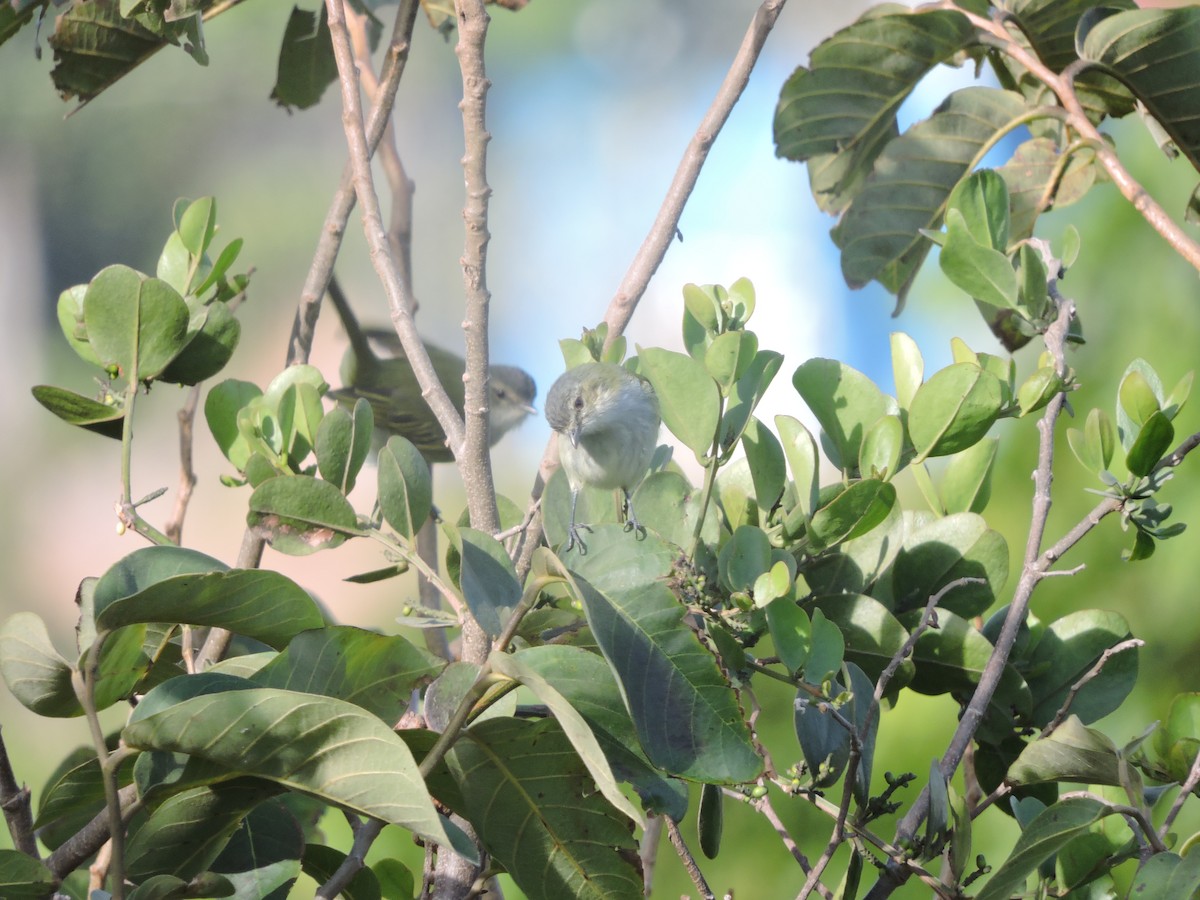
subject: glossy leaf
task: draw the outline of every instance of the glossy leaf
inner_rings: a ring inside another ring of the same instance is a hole
[[[262,390],[250,382],[227,379],[213,387],[206,398],[204,409],[206,420],[219,448],[228,460],[240,471],[244,471],[253,449],[246,436],[238,427],[238,415],[252,401],[262,396]]]
[[[369,403],[360,397],[356,402],[352,413],[339,406],[325,414],[318,428],[314,448],[317,458],[318,470],[322,478],[338,486],[347,495],[353,490],[358,475],[370,452],[373,432],[373,415]]]
[[[523,665],[537,672],[556,689],[587,722],[604,752],[615,775],[633,786],[647,811],[668,815],[677,822],[685,815],[687,808],[687,791],[680,782],[666,777],[651,765],[642,750],[620,688],[611,670],[601,655],[576,647],[546,644],[527,648],[516,654]]]
[[[706,784],[701,787],[701,797],[699,807],[697,825],[701,849],[705,856],[710,859],[715,859],[719,852],[724,825],[722,789],[718,785]]]
[[[785,455],[778,439],[756,417],[752,417],[741,437],[742,448],[747,460],[754,485],[754,496],[764,520],[777,503],[783,493],[786,479]]]
[[[811,546],[815,550],[821,550],[866,534],[887,519],[897,500],[895,488],[891,484],[874,479],[867,479],[853,484],[829,503],[813,514],[809,530]]]
[[[842,252],[842,272],[849,286],[858,288],[876,279],[889,291],[902,293],[931,245],[921,234],[922,229],[934,229],[941,220],[945,203],[954,187],[1005,133],[1016,126],[1026,107],[1022,97],[1012,92],[977,86],[953,92],[930,116],[887,144],[862,188],[839,223],[834,236]],[[938,154],[930,155],[928,147],[938,146]]]
[[[890,415],[882,417],[868,429],[860,449],[858,469],[865,477],[889,480],[898,470],[904,442],[904,431],[899,416]]]
[[[31,389],[34,399],[50,412],[70,424],[76,425],[110,438],[121,439],[124,426],[124,412],[122,408],[92,399],[65,389],[47,385],[37,385]]]
[[[250,528],[265,539],[278,551],[292,555],[305,555],[338,546],[349,537],[360,533],[354,509],[336,486],[308,475],[272,477],[258,486],[250,497],[247,521]]]
[[[810,653],[805,665],[804,674],[805,680],[811,684],[821,685],[826,679],[833,677],[841,667],[844,661],[845,642],[842,632],[837,625],[830,620],[817,608],[812,614],[811,620],[812,636]]]
[[[910,407],[912,400],[923,381],[924,373],[924,361],[916,342],[909,336],[901,332],[893,332],[890,337],[893,377],[896,388],[896,398],[901,408],[906,410]]]
[[[461,790],[466,814],[487,851],[500,863],[530,900],[557,900],[564,897],[605,900],[642,898],[642,876],[636,864],[636,845],[624,819],[589,785],[588,773],[559,724],[553,719],[532,722],[511,718],[484,720],[466,731],[446,756],[448,767]]]
[[[1008,770],[1007,781],[1015,786],[1050,781],[1070,781],[1092,784],[1120,785],[1120,760],[1117,749],[1110,739],[1100,731],[1085,727],[1075,715],[1066,718],[1053,732],[1028,744]]]
[[[894,608],[898,611],[923,608],[932,596],[947,585],[961,578],[983,579],[983,584],[971,583],[960,585],[941,598],[939,606],[967,617],[979,615],[991,605],[1006,582],[1008,571],[1008,547],[1002,535],[989,528],[980,516],[970,513],[960,513],[938,519],[912,531],[906,538],[893,567],[892,586]]]
[[[135,551],[108,570],[95,586],[96,627],[110,630],[137,623],[172,622],[223,627],[281,649],[299,632],[325,624],[319,609],[309,594],[281,573],[260,569],[221,571],[222,564],[201,554],[174,547],[148,547]]]
[[[1002,399],[1000,381],[977,366],[969,363],[956,363],[937,372],[919,389],[911,405],[908,422],[909,432],[920,459],[957,453],[973,445],[983,438],[1000,413]]]
[[[1154,411],[1141,427],[1126,456],[1126,464],[1131,474],[1141,477],[1149,474],[1171,447],[1174,437],[1174,428],[1170,420],[1162,412]]]
[[[204,308],[199,319],[199,328],[195,316],[189,326],[186,344],[161,373],[160,380],[181,385],[194,385],[218,374],[230,360],[240,340],[241,328],[240,322],[223,302],[213,302]]]
[[[1075,429],[1068,429],[1067,435],[1069,444],[1075,456],[1085,468],[1097,475],[1109,468],[1116,443],[1116,431],[1110,418],[1101,409],[1093,409],[1088,415],[1082,431]]]
[[[873,679],[879,676],[907,641],[909,633],[886,607],[874,598],[859,594],[840,594],[816,597],[812,602],[815,609],[840,630],[844,643],[844,658],[854,663]],[[915,667],[910,659],[900,663],[892,682],[893,688],[904,686],[912,676]]]
[[[685,611],[664,583],[677,551],[651,537],[637,542],[616,526],[602,526],[590,536],[587,556],[570,555],[568,565],[589,582],[579,582],[584,609],[594,636],[621,685],[643,748],[651,761],[665,771],[694,780],[716,783],[741,783],[757,778],[762,763],[752,744],[737,698],[712,656],[682,620]]]
[[[386,722],[398,721],[410,702],[413,689],[431,680],[445,665],[444,661],[400,635],[382,635],[349,626],[327,626],[298,633],[288,644],[285,650],[249,677],[256,685],[340,698],[368,710]]]
[[[788,597],[781,597],[769,603],[766,607],[766,619],[776,654],[790,673],[797,673],[803,669],[808,659],[812,640],[812,627],[807,613],[797,605],[795,601]]]
[[[1106,814],[1105,804],[1093,799],[1080,797],[1063,800],[1045,809],[1030,822],[1018,839],[1010,856],[991,877],[977,895],[977,900],[1006,900],[1013,892],[1022,890],[1028,877],[1039,865],[1072,840],[1085,833]]]
[[[809,518],[819,505],[819,462],[815,441],[804,425],[792,417],[780,415],[775,417],[776,426],[795,487],[798,507],[805,518]]]
[[[39,715],[51,717],[69,717],[81,715],[83,711],[72,687],[71,665],[54,647],[42,618],[31,612],[18,612],[8,618],[0,630],[0,671],[8,688],[22,705]]]
[[[845,473],[853,473],[858,461],[862,442],[868,429],[882,416],[895,412],[895,404],[864,374],[835,360],[817,358],[806,361],[793,374],[793,384],[821,425],[823,446],[831,461]]]
[[[89,343],[103,363],[118,366],[123,377],[146,382],[160,374],[185,345],[190,313],[181,296],[165,282],[155,278],[149,278],[125,266],[115,265],[104,269],[93,278],[84,297],[83,310]]]
[[[761,529],[746,525],[739,527],[722,549],[719,558],[719,571],[723,587],[730,591],[750,591],[758,577],[769,570],[772,565],[771,547],[767,536]]]
[[[451,567],[451,577],[459,588],[473,616],[489,637],[497,638],[520,598],[522,592],[513,563],[501,543],[490,535],[468,527],[453,529],[446,527],[448,534],[458,555],[457,566]]]
[[[285,897],[301,870],[300,859],[305,849],[303,832],[296,818],[279,798],[262,802],[248,813],[211,866],[212,871],[219,873],[235,886],[235,896],[270,900]]]
[[[184,699],[157,712],[139,713],[159,691],[168,698],[175,682],[169,682],[149,693],[121,735],[131,748],[183,753],[220,765],[232,773],[256,776],[411,830],[441,844],[452,842],[435,810],[409,749],[390,727],[361,708],[338,699],[267,688],[222,691]],[[455,850],[466,850],[456,843]]]
[[[720,395],[717,385],[701,363],[683,354],[658,348],[644,348],[638,347],[639,372],[652,384],[656,393],[663,422],[674,435],[702,461],[711,452],[716,433],[720,409]]]
[[[1001,310],[1014,309],[1017,303],[1018,291],[1016,274],[1010,261],[1005,253],[981,242],[971,230],[959,209],[951,208],[946,211],[946,237],[938,259],[942,271],[952,283],[983,304]]]
[[[58,885],[58,880],[41,861],[13,849],[0,849],[0,896],[14,900],[39,900],[52,893]]]
[[[1088,672],[1106,649],[1130,637],[1128,625],[1122,616],[1114,612],[1098,610],[1081,610],[1062,617],[1049,624],[1024,664],[1034,701],[1033,724],[1040,726],[1049,722],[1061,707],[1071,687]],[[1073,700],[1070,709],[1085,725],[1116,709],[1132,689],[1137,677],[1138,657],[1136,648],[1112,655],[1098,675],[1082,687]]]
[[[986,438],[951,458],[940,483],[940,492],[944,509],[949,514],[970,512],[979,515],[986,507],[991,495],[991,481],[999,442],[999,438]]]
[[[993,170],[985,169],[973,173],[958,184],[948,200],[947,223],[950,219],[949,210],[957,211],[959,220],[975,244],[1004,253],[1009,245],[1010,221],[1009,217],[1010,207],[1007,185],[1001,176]]]

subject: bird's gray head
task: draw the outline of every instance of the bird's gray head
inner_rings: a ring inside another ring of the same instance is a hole
[[[519,367],[500,365],[494,365],[489,368],[489,424],[493,441],[523,421],[525,417],[536,412],[533,404],[537,391],[536,384],[530,375]]]

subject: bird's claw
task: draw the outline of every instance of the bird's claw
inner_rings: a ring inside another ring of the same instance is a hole
[[[568,540],[562,552],[568,552],[578,544],[580,556],[587,554],[587,547],[580,532],[584,531],[593,532],[592,526],[585,524],[577,524],[573,523],[569,526],[568,533]]]

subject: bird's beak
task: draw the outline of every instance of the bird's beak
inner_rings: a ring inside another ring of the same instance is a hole
[[[537,411],[536,407],[531,404],[524,404],[521,408],[526,414],[531,415],[536,415]]]
[[[566,434],[573,447],[578,447],[580,434],[580,428],[577,426],[568,430]]]

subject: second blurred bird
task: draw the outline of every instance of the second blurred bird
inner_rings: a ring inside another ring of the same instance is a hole
[[[394,330],[379,328],[362,329],[336,279],[330,282],[329,293],[351,343],[341,363],[340,373],[344,386],[331,392],[328,396],[351,408],[359,397],[367,400],[372,408],[379,444],[393,434],[410,440],[430,463],[452,461],[453,457],[442,429],[422,396],[419,384]],[[493,445],[506,433],[535,411],[536,384],[529,374],[517,367],[494,365],[489,367],[489,436]],[[459,414],[463,414],[465,361],[457,354],[426,343],[433,368]]]

